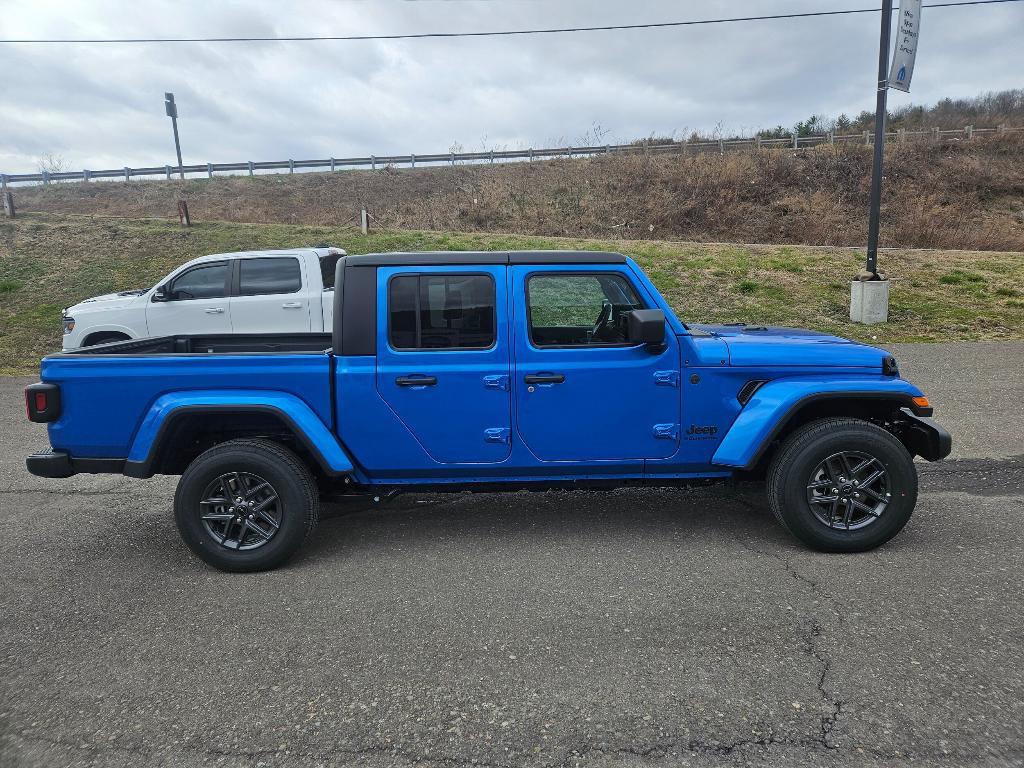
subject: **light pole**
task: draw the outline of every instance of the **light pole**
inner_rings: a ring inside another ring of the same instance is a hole
[[[889,56],[892,9],[892,0],[882,0],[881,21],[874,145],[872,180],[870,195],[870,204],[867,255],[865,271],[871,274],[870,280],[878,280],[877,255],[880,221],[880,207],[882,187],[885,133],[887,113],[887,95],[889,84]]]
[[[171,118],[179,173],[181,179],[184,179],[183,165],[177,123],[177,108],[175,102],[174,94],[169,92],[165,92],[165,110],[167,115]]]

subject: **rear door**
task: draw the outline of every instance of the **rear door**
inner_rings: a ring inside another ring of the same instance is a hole
[[[149,336],[160,336],[180,334],[224,334],[233,332],[228,295],[231,269],[228,260],[200,263],[183,271],[168,281],[165,293],[167,301],[150,301],[146,309],[146,316]]]
[[[630,344],[626,338],[626,317],[633,309],[654,308],[653,300],[625,267],[595,265],[585,269],[540,265],[512,267],[513,303],[517,317],[516,327],[514,392],[518,433],[534,455],[544,461],[605,461],[667,458],[678,450],[681,405],[678,339],[667,330],[664,347],[653,352],[644,345]]]
[[[434,461],[445,463],[498,463],[510,456],[511,416],[509,324],[507,317],[506,266],[424,266],[420,267],[382,267],[378,269],[377,325],[378,329],[376,381],[378,392]]]
[[[230,302],[232,322],[235,333],[302,333],[311,331],[311,308],[308,290],[303,287],[309,285],[309,276],[304,274],[306,264],[296,256],[240,257],[234,261],[233,276],[234,288]]]

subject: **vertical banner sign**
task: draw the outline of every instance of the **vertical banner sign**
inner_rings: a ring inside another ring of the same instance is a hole
[[[915,62],[919,39],[922,0],[900,0],[899,14],[896,35],[896,42],[894,55],[888,81],[889,86],[909,93]]]

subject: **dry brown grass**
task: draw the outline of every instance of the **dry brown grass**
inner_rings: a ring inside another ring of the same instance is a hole
[[[869,147],[848,145],[825,146],[798,152],[779,150],[702,154],[650,155],[641,152],[594,158],[500,165],[484,165],[224,178],[208,180],[62,184],[16,190],[20,210],[137,217],[174,215],[176,198],[187,197],[194,220],[345,226],[356,224],[360,207],[366,204],[379,228],[502,232],[551,236],[832,245],[856,245],[865,242],[871,159]],[[882,241],[885,246],[1024,251],[1024,135],[1009,134],[968,141],[892,145],[887,154]]]

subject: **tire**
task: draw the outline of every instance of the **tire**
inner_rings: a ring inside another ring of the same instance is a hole
[[[82,345],[84,348],[117,341],[126,341],[131,338],[123,333],[115,332],[107,332],[105,333],[96,333],[88,337]]]
[[[316,484],[310,471],[291,450],[269,439],[232,440],[208,450],[195,459],[184,472],[176,490],[174,506],[177,526],[183,541],[200,559],[218,569],[231,572],[253,572],[275,568],[293,557],[318,522],[319,502]]]
[[[768,471],[767,492],[772,511],[783,526],[806,545],[823,552],[860,552],[873,549],[887,542],[902,530],[910,518],[917,500],[918,480],[912,456],[900,441],[887,431],[869,422],[852,418],[828,418],[812,422],[798,429],[781,444]]]

